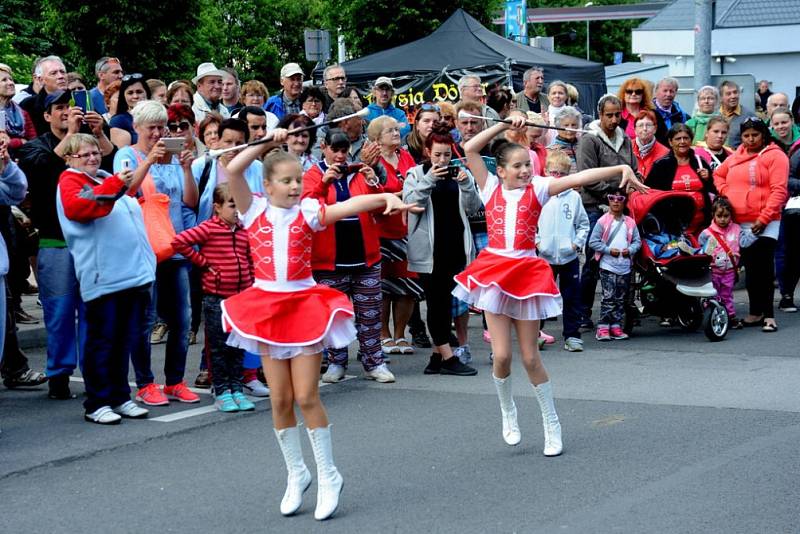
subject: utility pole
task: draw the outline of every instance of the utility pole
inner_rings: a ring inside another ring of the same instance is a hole
[[[713,0],[694,0],[695,5],[694,50],[694,88],[696,92],[703,86],[711,84],[711,50],[712,32],[714,23],[713,16]]]

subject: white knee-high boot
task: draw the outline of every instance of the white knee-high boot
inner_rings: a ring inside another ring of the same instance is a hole
[[[307,429],[308,435],[311,442],[317,467],[318,483],[317,505],[315,511],[315,519],[324,520],[333,516],[338,507],[339,498],[343,484],[343,479],[333,462],[331,435],[331,425],[314,429]]]
[[[517,412],[512,393],[512,389],[511,376],[502,379],[493,375],[494,384],[495,384],[500,404],[502,420],[502,436],[506,443],[513,446],[519,444],[521,440],[521,435],[517,420]]]
[[[543,452],[545,456],[556,456],[562,453],[562,448],[561,426],[555,409],[551,383],[552,382],[548,381],[538,386],[532,385],[541,409],[543,422],[545,443]]]
[[[287,468],[287,486],[280,507],[281,513],[286,516],[294,514],[301,507],[303,495],[310,485],[312,478],[303,458],[299,429],[295,426],[279,430],[274,428],[275,434],[281,448]]]

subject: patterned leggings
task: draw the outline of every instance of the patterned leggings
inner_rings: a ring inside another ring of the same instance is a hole
[[[624,318],[625,310],[625,302],[630,282],[630,273],[620,275],[600,268],[599,272],[602,291],[602,298],[600,306],[600,315],[598,325],[611,326],[621,326]]]
[[[366,267],[336,271],[317,271],[313,273],[316,281],[343,292],[349,296],[353,302],[359,347],[359,353],[364,368],[369,371],[384,363],[384,358],[380,342],[382,303],[381,280],[381,268],[379,263],[371,267]],[[347,367],[348,359],[348,351],[346,347],[341,349],[328,349],[329,362]]]

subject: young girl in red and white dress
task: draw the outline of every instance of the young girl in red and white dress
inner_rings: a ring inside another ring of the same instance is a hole
[[[385,208],[385,214],[411,209],[396,196],[389,193],[357,196],[335,205],[323,206],[316,198],[301,199],[303,170],[297,158],[284,152],[272,153],[264,159],[264,183],[268,199],[253,196],[243,173],[253,160],[285,140],[286,130],[273,130],[273,142],[246,148],[230,162],[227,169],[230,190],[244,225],[248,230],[255,272],[255,282],[253,286],[221,303],[223,328],[230,333],[228,344],[261,354],[263,367],[271,389],[271,401],[274,429],[286,463],[288,474],[287,488],[280,505],[282,515],[292,515],[302,506],[302,495],[311,483],[311,475],[304,462],[294,407],[295,402],[302,413],[317,464],[318,490],[315,518],[320,521],[331,517],[336,511],[343,480],[333,462],[330,428],[319,394],[318,384],[322,350],[329,347],[336,348],[346,347],[356,338],[353,307],[345,294],[314,281],[311,269],[312,232],[319,231],[341,219],[363,212]]]
[[[478,134],[464,145],[468,165],[477,183],[486,209],[489,244],[466,269],[455,277],[457,284],[453,294],[485,312],[493,354],[493,377],[500,402],[502,418],[502,436],[508,445],[517,445],[521,439],[516,410],[512,395],[510,373],[512,349],[511,326],[516,329],[523,364],[531,382],[542,412],[545,440],[544,455],[555,456],[562,453],[561,427],[555,409],[551,384],[537,347],[540,320],[561,314],[561,298],[548,263],[535,255],[535,241],[538,219],[542,207],[550,197],[569,189],[622,175],[621,187],[631,187],[638,190],[647,189],[636,178],[631,168],[625,165],[586,170],[557,180],[533,176],[528,148],[507,141],[496,149],[497,176],[489,173],[480,155],[481,149],[509,127],[519,131],[525,130],[525,117],[513,116],[511,125],[500,123]]]

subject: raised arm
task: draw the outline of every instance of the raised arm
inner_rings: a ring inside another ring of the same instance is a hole
[[[641,192],[646,192],[649,188],[639,181],[631,167],[624,165],[616,165],[616,166],[587,169],[571,175],[555,180],[551,180],[548,188],[550,196],[554,196],[568,189],[609,180],[622,173],[621,188],[629,188]]]
[[[480,190],[483,190],[488,174],[488,170],[481,156],[480,151],[494,139],[498,135],[509,128],[520,129],[526,128],[525,118],[521,116],[510,117],[512,124],[502,123],[498,123],[491,127],[479,133],[465,144],[464,148],[467,160],[467,165],[475,180]]]
[[[325,206],[320,211],[320,223],[327,226],[347,217],[374,210],[384,208],[383,215],[389,215],[404,211],[411,211],[417,213],[423,212],[423,208],[418,207],[414,204],[406,204],[395,195],[391,193],[382,193],[378,194],[357,195],[343,202]]]
[[[275,129],[271,133],[273,139],[271,142],[250,146],[244,149],[235,156],[227,165],[226,170],[230,191],[235,203],[237,210],[241,213],[246,213],[252,202],[252,192],[245,178],[244,173],[251,163],[262,155],[284,143],[286,136],[286,130],[282,129]]]

